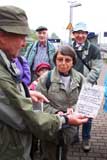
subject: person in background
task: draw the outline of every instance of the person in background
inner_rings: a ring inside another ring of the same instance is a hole
[[[103,105],[104,112],[107,112],[107,72],[104,77],[104,105],[103,103],[104,107]]]
[[[51,70],[51,68],[50,64],[46,63],[39,63],[41,64],[37,65],[35,72],[37,78],[35,79],[37,80],[35,80],[30,84],[28,88],[31,90],[36,90],[36,86],[41,76],[46,72],[50,70]]]
[[[46,112],[63,115],[64,114],[68,111],[68,112],[72,112],[75,111],[75,107],[82,85],[84,81],[84,78],[82,74],[76,71],[73,67],[75,65],[76,61],[76,54],[73,48],[68,45],[61,45],[57,50],[53,58],[53,59],[55,66],[52,71],[47,72],[40,78],[36,88],[36,90],[40,91],[43,94],[48,98],[50,102],[49,104],[45,103],[44,103],[43,107],[43,111]],[[60,154],[58,151],[61,145],[62,154],[61,152],[61,160],[66,160],[67,158],[67,153],[69,149],[69,145],[73,144],[75,140],[75,137],[77,137],[77,127],[73,126],[67,126],[67,128],[63,128],[59,134],[58,133],[58,137],[57,144],[54,143],[56,142],[50,143],[46,140],[42,142],[43,155],[43,159],[50,160],[50,156],[52,160],[57,160],[57,159]],[[48,82],[48,87],[47,84],[47,80]]]
[[[76,24],[73,29],[73,41],[72,45],[76,52],[77,56],[77,61],[75,65],[74,66],[75,69],[81,73],[86,77],[86,81],[91,84],[96,84],[100,74],[102,67],[102,62],[100,50],[98,47],[88,41],[87,36],[88,36],[88,32],[86,24],[84,22],[80,22]],[[84,151],[89,151],[91,149],[90,136],[91,129],[92,123],[92,119],[90,118],[87,123],[83,124],[82,133],[82,138],[83,140],[82,147]]]
[[[45,62],[50,64],[51,68],[52,69],[54,65],[53,61],[53,57],[55,53],[55,48],[53,44],[48,41],[48,30],[45,26],[41,26],[36,29],[36,34],[38,41],[35,42],[29,46],[28,46],[27,50],[25,54],[25,58],[26,58],[29,64],[31,71],[32,82],[34,79],[35,81],[35,75],[34,73],[36,68],[38,64],[43,63]]]
[[[44,102],[43,101],[49,102],[47,98],[39,92],[33,91],[29,91],[25,84],[20,82],[20,74],[15,64],[11,61],[18,56],[22,47],[23,43],[25,43],[25,38],[30,32],[30,31],[26,14],[24,10],[20,8],[13,6],[0,6],[0,160],[17,160],[15,159],[22,160],[31,160],[30,153],[32,142],[32,135],[41,139],[46,139],[52,141],[54,140],[54,134],[60,129],[61,129],[64,124],[73,124],[78,125],[82,123],[87,121],[87,118],[81,115],[75,115],[71,114],[64,116],[52,115],[44,113],[39,112],[35,113],[32,108],[32,101]]]
[[[29,90],[36,90],[36,87],[39,80],[42,75],[46,72],[50,70],[51,70],[51,68],[50,64],[46,63],[39,63],[41,64],[37,65],[35,72],[37,78],[35,78],[37,79],[33,81],[28,87]],[[40,151],[40,155],[42,152],[41,145],[40,140],[39,140],[33,136],[32,141],[32,145],[31,154],[33,159],[35,159],[36,152],[39,151]],[[40,111],[42,111],[41,104],[42,103],[33,102],[33,108],[35,112]]]

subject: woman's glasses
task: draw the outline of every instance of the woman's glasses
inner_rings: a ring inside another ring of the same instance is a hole
[[[60,57],[56,58],[56,60],[60,63],[65,62],[66,63],[70,63],[72,60],[72,58],[58,58]]]

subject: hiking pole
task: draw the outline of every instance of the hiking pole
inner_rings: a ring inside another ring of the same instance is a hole
[[[41,112],[43,112],[43,102],[41,102]]]
[[[58,138],[59,136],[58,140],[59,138],[59,143],[57,152],[58,160],[62,160],[62,156],[63,148],[63,141],[64,143],[62,135],[62,133],[61,129],[58,133]]]
[[[59,146],[59,160],[62,160],[62,146]]]
[[[39,140],[39,146],[40,152],[40,156],[42,156],[43,152],[42,147],[41,140]],[[40,103],[41,107],[41,112],[43,112],[43,102]]]

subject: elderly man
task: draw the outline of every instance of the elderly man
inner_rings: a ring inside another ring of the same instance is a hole
[[[39,65],[41,63],[49,63],[51,65],[51,69],[52,69],[54,65],[53,61],[53,57],[55,53],[55,48],[53,44],[48,41],[48,29],[46,27],[42,26],[38,27],[36,30],[36,34],[38,41],[36,41],[33,45],[32,43],[29,47],[28,45],[28,48],[25,54],[26,59],[27,59],[30,66],[32,78],[34,81],[34,74],[35,76],[34,72],[36,69],[37,65]]]
[[[25,85],[20,82],[19,75],[19,71],[16,66],[11,60],[17,57],[19,53],[21,48],[25,42],[25,38],[29,31],[26,13],[21,9],[14,6],[1,6],[0,9],[0,160],[17,160],[15,159],[22,160],[31,160],[30,156],[30,152],[32,139],[32,134],[37,137],[41,139],[45,138],[49,140],[54,140],[54,133],[58,131],[62,126],[62,125],[66,123],[78,125],[82,123],[87,121],[87,119],[80,115],[76,116],[77,115],[71,115],[63,116],[51,115],[44,113],[34,113],[32,107],[32,102],[30,96],[31,93],[32,100],[39,101],[48,100],[44,96],[37,92],[33,91],[29,94],[29,92]]]
[[[100,49],[96,46],[88,41],[87,36],[88,36],[88,32],[86,24],[82,22],[76,24],[73,30],[73,35],[74,39],[73,44],[73,48],[75,49],[77,56],[77,61],[74,67],[74,68],[85,76],[88,83],[95,84],[96,84],[97,81],[99,77],[101,71],[102,65],[102,61],[100,51]],[[92,120],[90,117],[87,123],[83,125],[82,134],[83,141],[82,146],[84,151],[89,151],[91,149],[90,136],[92,121]]]

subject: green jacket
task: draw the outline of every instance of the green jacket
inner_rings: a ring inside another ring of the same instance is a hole
[[[70,74],[71,78],[70,86],[69,89],[66,90],[63,83],[61,81],[59,73],[56,67],[51,71],[51,83],[49,88],[47,91],[46,82],[48,77],[48,73],[44,74],[40,79],[36,87],[36,90],[38,90],[42,93],[49,99],[50,103],[48,104],[44,103],[44,112],[53,113],[58,113],[56,112],[61,111],[66,112],[67,110],[67,108],[73,108],[75,111],[75,106],[78,99],[79,94],[83,83],[84,82],[84,78],[82,74],[73,69],[72,69]],[[70,126],[72,127],[68,126],[70,127],[66,129],[63,129],[64,137],[65,144],[72,143],[74,139],[74,137],[77,132],[76,127]]]
[[[46,113],[37,112],[37,113],[33,112],[31,98],[24,95],[26,89],[26,95],[28,96],[29,92],[25,86],[25,90],[23,86],[20,82],[18,82],[17,76],[10,67],[10,63],[7,58],[5,54],[0,50],[0,160],[31,160],[30,155],[31,144],[32,138],[32,134],[37,137],[41,139],[53,140],[54,138],[54,134],[59,128],[60,122],[58,117],[54,115],[50,115]]]

